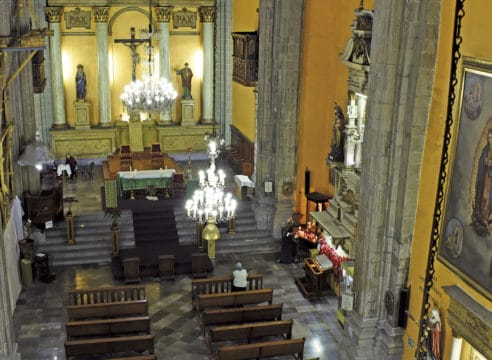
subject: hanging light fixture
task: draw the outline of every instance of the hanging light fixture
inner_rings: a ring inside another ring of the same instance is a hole
[[[160,78],[157,76],[153,76],[154,57],[153,52],[152,38],[156,36],[152,29],[152,3],[150,0],[149,5],[149,22],[148,31],[142,32],[148,41],[147,54],[148,69],[147,73],[143,75],[143,80],[135,80],[125,86],[124,91],[120,97],[124,107],[132,119],[140,119],[140,113],[153,114],[160,114],[165,112],[169,112],[177,97],[177,93],[173,88],[172,84],[165,78]]]
[[[197,221],[203,224],[212,216],[216,222],[230,221],[234,218],[237,205],[237,201],[233,198],[231,193],[224,193],[226,173],[221,169],[216,170],[215,160],[220,153],[220,149],[224,142],[222,138],[217,135],[214,126],[212,134],[205,134],[205,140],[208,144],[207,152],[210,159],[210,166],[206,171],[202,170],[198,171],[199,179],[199,189],[196,190],[192,198],[188,200],[185,207],[189,218]]]

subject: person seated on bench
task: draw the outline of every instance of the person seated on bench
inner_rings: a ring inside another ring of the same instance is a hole
[[[239,262],[235,265],[235,269],[233,272],[232,290],[233,292],[238,291],[245,291],[247,288],[247,277],[248,275],[246,269],[243,268],[241,263]]]

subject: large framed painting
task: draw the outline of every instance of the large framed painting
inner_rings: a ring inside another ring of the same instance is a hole
[[[490,300],[492,291],[492,63],[464,58],[463,65],[458,114],[452,133],[449,173],[450,178],[445,197],[445,208],[438,252],[439,259]]]

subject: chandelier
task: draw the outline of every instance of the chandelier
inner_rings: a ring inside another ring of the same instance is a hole
[[[207,152],[210,158],[210,167],[205,171],[201,170],[198,172],[199,178],[199,189],[195,191],[193,197],[187,201],[185,207],[187,211],[188,218],[195,220],[201,223],[206,222],[211,215],[217,222],[230,221],[234,219],[235,212],[237,205],[237,201],[233,198],[231,193],[224,193],[226,176],[223,170],[220,169],[216,171],[215,160],[220,152],[220,146],[223,144],[224,140],[216,135],[215,126],[212,134],[205,134],[205,140],[209,142]]]
[[[149,24],[148,31],[143,31],[143,37],[148,41],[147,52],[147,59],[145,62],[148,66],[148,73],[143,75],[143,80],[138,80],[134,77],[131,82],[124,87],[124,91],[120,97],[124,107],[130,116],[130,118],[137,118],[140,113],[156,114],[169,113],[171,108],[177,97],[177,93],[173,88],[172,84],[164,77],[159,78],[152,75],[152,71],[154,64],[154,49],[152,43],[152,39],[157,34],[152,29],[152,0],[149,0]]]
[[[167,79],[163,78],[158,79],[154,78],[150,75],[145,75],[142,81],[139,80],[133,81],[125,86],[121,99],[129,114],[148,113],[161,113],[169,110],[177,97],[177,94],[172,85]]]

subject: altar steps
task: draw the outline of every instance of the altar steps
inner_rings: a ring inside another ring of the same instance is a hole
[[[179,244],[179,239],[177,231],[173,207],[150,211],[133,211],[133,222],[135,238],[135,246],[141,246],[152,245],[153,243],[157,245],[164,243],[171,244]]]
[[[75,245],[66,245],[67,233],[67,222],[63,221],[55,222],[53,228],[46,230],[46,240],[36,245],[36,252],[42,251],[48,253],[51,267],[87,264],[109,264],[111,260],[112,245],[112,238],[111,227],[113,220],[112,216],[107,216],[102,212],[97,213],[81,215],[74,214],[74,223]],[[122,212],[118,220],[120,240],[120,246],[125,247],[133,246],[134,242],[134,237],[133,224],[131,212],[126,210]]]
[[[216,255],[251,253],[278,253],[280,250],[281,239],[273,239],[270,233],[257,229],[254,213],[252,206],[252,202],[247,200],[238,201],[235,220],[235,233],[228,233],[228,223],[220,224],[218,226],[221,233],[221,239],[216,242]],[[196,243],[196,222],[188,219],[186,212],[184,208],[175,208],[175,216],[180,242],[183,244],[192,244]]]

